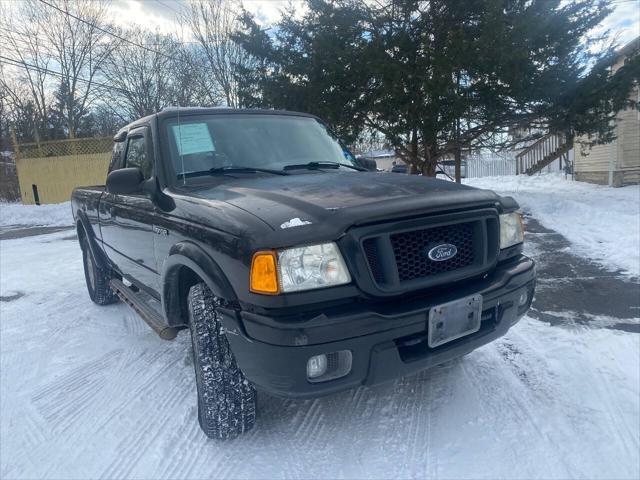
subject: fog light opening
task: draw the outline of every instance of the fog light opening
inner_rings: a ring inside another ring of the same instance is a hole
[[[528,293],[525,289],[520,295],[518,301],[518,306],[521,307],[525,306],[527,304],[529,297]]]
[[[325,374],[327,369],[327,357],[324,353],[320,355],[317,355],[310,358],[307,363],[307,377],[310,379],[314,379],[319,377]]]
[[[332,380],[346,376],[351,371],[352,365],[352,352],[349,350],[344,350],[310,357],[307,363],[307,380],[313,383]]]

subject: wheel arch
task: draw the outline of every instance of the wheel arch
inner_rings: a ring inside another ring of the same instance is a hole
[[[103,251],[98,245],[95,238],[91,224],[85,213],[79,210],[77,213],[76,228],[79,243],[82,247],[83,240],[87,239],[87,244],[95,262],[102,268],[110,268],[110,263]]]
[[[197,283],[204,282],[215,296],[222,298],[229,302],[233,302],[237,300],[236,294],[226,276],[220,267],[202,248],[191,242],[185,241],[173,246],[163,267],[161,283],[162,287],[162,309],[169,326],[180,326],[188,324],[187,298],[190,287]]]

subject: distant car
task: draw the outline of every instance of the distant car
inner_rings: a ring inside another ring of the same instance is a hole
[[[191,330],[200,426],[208,436],[220,439],[234,437],[252,428],[256,417],[256,389],[285,397],[310,398],[390,380],[452,360],[502,336],[527,312],[533,296],[535,280],[534,262],[522,254],[523,230],[514,198],[432,178],[365,171],[316,116],[267,110],[182,109],[165,111],[140,119],[117,133],[105,186],[79,187],[72,193],[72,208],[82,251],[87,289],[93,302],[103,306],[121,299],[134,309],[162,338],[173,339],[182,327]]]
[[[408,171],[407,165],[405,164],[397,164],[393,166],[391,170],[392,173],[402,173],[406,174]]]
[[[356,160],[358,165],[370,171],[377,171],[377,163],[375,159],[372,159],[364,157],[357,157]]]

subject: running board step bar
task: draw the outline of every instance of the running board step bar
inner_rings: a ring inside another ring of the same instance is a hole
[[[121,300],[132,308],[162,339],[169,340],[173,340],[177,335],[177,329],[164,325],[161,315],[152,307],[147,304],[138,294],[128,287],[119,279],[110,279],[110,286],[111,288]]]

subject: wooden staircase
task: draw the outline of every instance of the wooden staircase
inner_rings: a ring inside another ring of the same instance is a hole
[[[526,174],[531,176],[558,159],[560,163],[560,170],[562,170],[563,159],[567,166],[569,159],[569,152],[573,146],[567,140],[565,135],[552,133],[549,133],[521,151],[516,156],[516,174]]]

